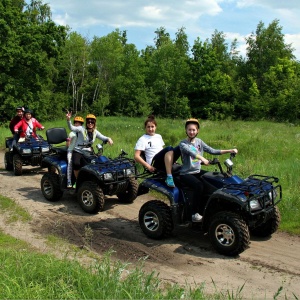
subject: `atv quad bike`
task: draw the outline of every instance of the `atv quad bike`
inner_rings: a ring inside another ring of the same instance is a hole
[[[87,213],[94,214],[104,209],[105,199],[105,195],[116,195],[121,202],[126,203],[131,203],[136,199],[138,190],[138,181],[135,179],[136,171],[135,161],[126,157],[127,153],[122,150],[120,155],[116,158],[112,159],[103,155],[103,145],[97,144],[98,153],[95,153],[91,145],[78,145],[81,147],[90,147],[91,151],[80,149],[75,149],[83,155],[84,165],[79,171],[76,181],[73,174],[72,183],[76,185],[77,199],[82,209]],[[48,167],[48,172],[44,174],[41,180],[41,189],[44,196],[48,201],[59,201],[62,197],[64,192],[67,188],[67,147],[56,147],[55,144],[61,143],[66,140],[67,134],[65,128],[53,128],[46,131],[48,142],[52,145],[50,154],[43,158],[43,164]]]
[[[202,223],[191,223],[190,201],[192,197],[192,190],[180,183],[179,172],[180,166],[173,172],[176,188],[169,188],[164,181],[165,177],[158,174],[151,175],[143,173],[140,177],[146,178],[140,185],[139,194],[146,193],[149,189],[154,190],[166,196],[169,203],[159,200],[150,200],[141,207],[139,213],[139,223],[142,230],[148,237],[155,239],[165,238],[171,235],[175,225],[189,223],[194,225],[198,224],[204,232],[208,233],[212,245],[217,252],[229,256],[235,256],[243,252],[250,244],[250,233],[257,236],[266,237],[271,235],[278,229],[280,221],[280,213],[277,204],[282,200],[282,190],[278,178],[272,176],[252,175],[245,179],[232,174],[232,158],[236,155],[232,154],[224,161],[227,171],[224,171],[219,160],[215,158],[209,163],[218,167],[216,171],[201,171],[204,190],[200,198],[202,207],[200,213],[203,217]]]
[[[4,160],[5,165],[5,169],[9,171],[13,171],[16,176],[22,175],[23,170],[23,166],[42,166],[42,162],[43,156],[49,153],[50,147],[47,141],[39,134],[36,138],[31,135],[26,135],[23,142],[18,142],[13,146],[13,138],[8,136],[5,140],[6,150]]]

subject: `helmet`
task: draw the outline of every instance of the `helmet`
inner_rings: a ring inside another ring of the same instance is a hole
[[[80,116],[76,116],[74,119],[74,122],[81,122],[83,124],[84,123],[84,119]]]
[[[96,119],[95,115],[92,114],[88,114],[86,117],[86,119],[94,119],[96,123]]]
[[[33,111],[29,109],[25,109],[24,114],[28,113],[33,114]]]
[[[186,125],[193,124],[197,125],[198,129],[200,128],[200,124],[198,120],[199,119],[194,118],[190,118],[186,120],[185,124],[185,128],[188,126]]]
[[[24,107],[19,107],[21,106],[17,107],[16,106],[16,111],[21,110],[24,112]]]

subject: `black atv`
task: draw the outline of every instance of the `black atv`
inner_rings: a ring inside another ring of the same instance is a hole
[[[250,245],[250,233],[262,237],[270,236],[278,229],[280,221],[280,213],[277,204],[282,200],[282,190],[278,178],[272,176],[252,175],[245,179],[232,174],[233,158],[235,154],[231,154],[230,158],[225,160],[226,172],[222,167],[220,161],[216,158],[209,163],[219,168],[213,172],[201,170],[204,187],[203,195],[200,196],[202,207],[200,213],[203,217],[201,223],[191,223],[190,199],[192,199],[192,190],[182,184],[179,179],[179,173],[180,165],[173,173],[176,188],[170,188],[164,183],[165,175],[156,174],[150,175],[144,174],[139,177],[147,177],[140,185],[139,194],[146,193],[149,189],[154,190],[168,197],[168,203],[160,200],[152,200],[145,203],[139,211],[139,224],[144,233],[150,238],[159,239],[170,236],[176,224],[191,224],[200,227],[203,231],[208,233],[212,245],[219,253],[230,256],[235,256],[242,252]]]
[[[13,143],[14,137],[6,137],[5,142],[6,150],[4,160],[6,170],[11,171],[13,170],[15,175],[18,176],[22,175],[23,166],[42,166],[42,162],[43,156],[49,153],[50,147],[48,143],[41,135],[37,135],[37,139],[31,135],[26,135],[25,138],[19,139],[19,142]]]
[[[112,159],[103,155],[103,146],[99,144],[97,146],[98,151],[95,153],[91,145],[78,145],[84,149],[79,149],[73,150],[80,152],[84,160],[84,165],[79,171],[77,181],[73,174],[72,185],[76,183],[75,192],[77,192],[77,200],[84,211],[88,213],[95,214],[104,209],[105,199],[105,195],[116,195],[121,202],[126,203],[131,203],[136,199],[138,190],[138,182],[135,177],[136,175],[136,168],[135,161],[126,157],[127,153],[122,150],[120,155],[116,158]],[[48,141],[51,145],[51,153],[43,158],[43,164],[48,168],[48,172],[44,174],[41,180],[41,189],[44,196],[48,201],[57,201],[62,197],[65,190],[67,190],[67,148],[64,146],[56,148],[55,144],[65,142],[67,135],[65,128],[53,128],[46,131]],[[87,147],[92,149],[90,151],[84,150]]]

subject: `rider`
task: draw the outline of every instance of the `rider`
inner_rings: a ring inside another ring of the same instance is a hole
[[[187,137],[186,139],[181,141],[179,145],[181,151],[182,165],[180,172],[180,181],[185,185],[193,189],[193,195],[191,211],[192,211],[192,222],[202,222],[202,217],[199,213],[199,195],[201,195],[203,191],[203,184],[201,178],[201,162],[205,165],[209,165],[209,161],[203,157],[203,152],[215,155],[219,155],[227,153],[238,153],[238,149],[218,150],[213,148],[209,146],[200,139],[197,136],[199,132],[200,125],[198,119],[191,118],[186,121],[185,125],[185,129]]]
[[[86,129],[82,126],[77,127],[72,125],[70,119],[73,113],[69,112],[68,112],[66,116],[67,120],[67,123],[70,130],[75,132],[78,133],[77,141],[77,145],[81,145],[86,144],[92,145],[94,142],[96,138],[97,138],[112,145],[113,145],[113,140],[109,137],[105,136],[99,132],[96,128],[96,119],[95,115],[91,114],[86,115]],[[73,166],[76,179],[80,168],[83,166],[82,159],[82,154],[78,152],[76,152],[76,146],[73,153]],[[89,151],[90,149],[89,145],[88,147],[87,145]]]
[[[9,126],[10,130],[13,135],[13,140],[12,145],[10,151],[13,151],[13,146],[16,145],[16,144],[19,139],[19,133],[15,133],[14,128],[14,126],[22,120],[24,112],[24,107],[19,106],[17,107],[16,108],[16,115],[10,122]]]
[[[136,161],[142,165],[151,172],[155,172],[156,170],[165,172],[167,173],[166,184],[170,187],[175,187],[172,174],[172,166],[175,161],[180,157],[179,147],[173,148],[170,146],[163,148],[164,144],[165,145],[161,135],[156,133],[157,123],[154,116],[150,114],[144,123],[146,134],[140,137],[137,142],[135,148],[135,153],[134,157]],[[145,159],[140,155],[144,152],[145,154]]]
[[[38,137],[36,133],[36,128],[38,128],[42,130],[44,129],[44,126],[38,122],[35,118],[32,117],[33,113],[32,110],[28,109],[25,109],[24,113],[24,117],[14,126],[14,131],[16,134],[19,133],[19,129],[21,131],[20,133],[20,137],[19,142],[25,141],[24,140],[25,136],[28,135],[29,135],[35,138],[39,138]]]
[[[17,107],[16,108],[16,115],[10,122],[9,126],[10,130],[13,135],[15,134],[14,127],[16,124],[20,122],[23,117],[24,111],[24,107],[19,106]]]
[[[71,131],[67,139],[67,144],[68,148],[67,157],[68,162],[67,173],[67,188],[72,188],[72,157],[73,151],[75,147],[78,144],[77,141],[78,132]],[[76,116],[74,119],[74,126],[78,127],[82,127],[84,123],[84,119],[80,116]],[[74,174],[76,178],[77,176],[77,172],[76,175],[74,170]]]

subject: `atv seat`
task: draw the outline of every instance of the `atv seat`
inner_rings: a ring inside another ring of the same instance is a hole
[[[57,145],[66,142],[66,140],[68,136],[65,128],[63,127],[57,127],[55,128],[51,128],[46,131],[47,140],[50,145],[51,145],[52,149],[58,152],[66,152],[67,150],[67,146],[65,145]],[[52,145],[56,145],[55,147]]]

